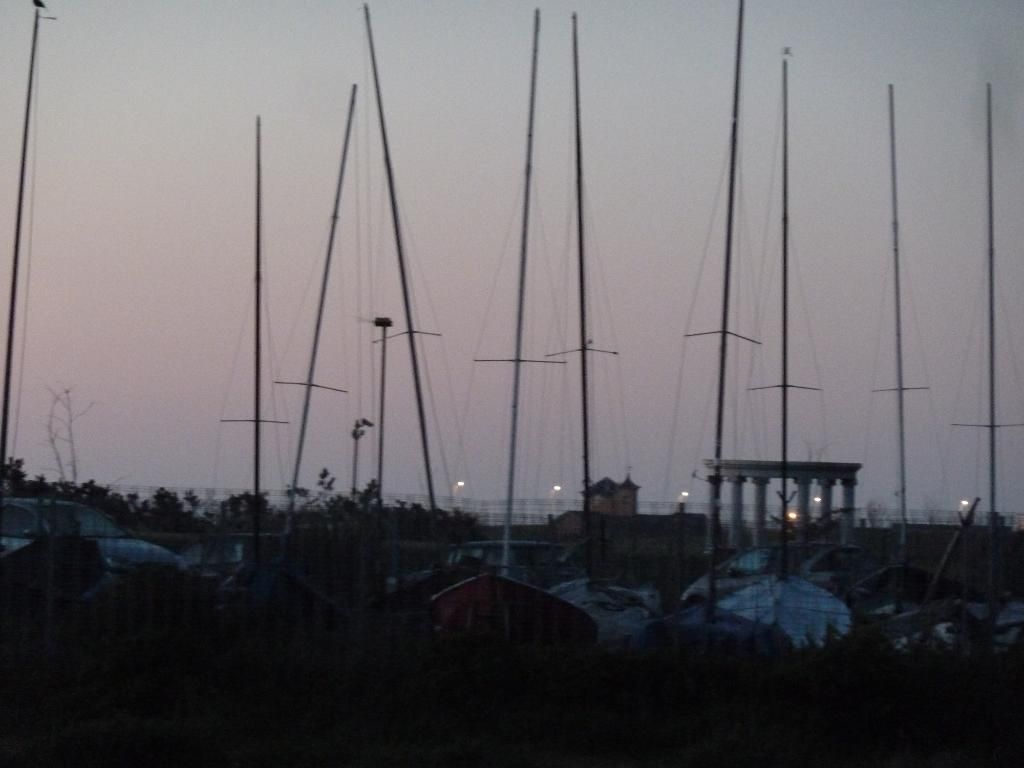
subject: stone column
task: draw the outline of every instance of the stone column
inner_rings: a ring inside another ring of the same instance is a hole
[[[810,509],[810,492],[811,480],[808,478],[796,478],[797,492],[797,506],[799,517],[798,523],[799,527],[799,541],[802,545],[806,545],[809,541]]]
[[[730,521],[730,527],[728,537],[729,544],[734,550],[742,549],[744,540],[743,510],[745,477],[737,475],[729,478],[732,483],[732,495]]]
[[[842,488],[842,506],[840,512],[841,516],[840,521],[840,543],[845,545],[852,543],[854,524],[855,502],[855,494],[856,480],[851,479],[841,480]]]
[[[765,529],[767,509],[767,494],[768,478],[753,478],[752,481],[754,485],[754,517],[753,540],[752,545],[755,547],[765,546],[767,542],[765,534]]]
[[[825,525],[831,522],[831,518],[833,510],[832,502],[834,498],[832,494],[834,479],[821,479],[819,482],[819,490],[821,501],[819,507],[819,519]]]
[[[707,552],[711,551],[715,543],[715,531],[716,521],[720,521],[720,508],[717,515],[714,505],[715,488],[716,482],[721,482],[722,478],[716,478],[713,474],[707,478],[708,497],[706,521],[705,548]]]

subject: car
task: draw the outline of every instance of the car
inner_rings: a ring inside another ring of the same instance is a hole
[[[168,549],[136,537],[124,530],[97,509],[75,502],[36,498],[13,498],[4,499],[0,544],[5,554],[23,548],[38,539],[49,536],[89,539],[96,542],[105,569],[112,573],[126,573],[145,567],[164,567],[183,571],[186,565],[179,556]]]
[[[816,542],[804,545],[793,543],[787,549],[788,573],[798,576],[841,597],[855,582],[880,568],[880,563],[872,553],[860,546]],[[766,576],[778,575],[780,570],[781,547],[754,547],[741,552],[716,566],[716,594],[721,598],[760,581]],[[705,575],[688,587],[682,594],[683,605],[707,599],[709,575]]]
[[[255,538],[251,532],[227,532],[207,535],[200,541],[188,547],[181,552],[181,557],[187,567],[193,572],[205,577],[222,579],[230,576],[253,560]],[[279,533],[262,533],[260,537],[261,552],[264,557],[271,559],[279,556],[283,547],[283,536]]]
[[[553,542],[522,540],[509,541],[509,568],[503,571],[503,559],[504,543],[500,540],[481,540],[452,545],[448,552],[447,565],[472,569],[480,572],[491,571],[510,578],[543,588],[578,578],[582,575],[582,569],[568,561],[571,554],[561,545]]]

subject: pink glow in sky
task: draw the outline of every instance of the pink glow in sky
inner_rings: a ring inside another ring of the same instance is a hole
[[[301,406],[301,391],[269,383],[304,377],[350,84],[360,89],[317,379],[350,394],[317,393],[301,483],[309,486],[322,466],[348,485],[354,419],[376,419],[372,316],[387,315],[404,327],[362,11],[358,2],[53,1],[40,33],[37,109],[31,148],[32,202],[23,258],[28,316],[16,445],[31,472],[55,473],[45,428],[51,389],[68,387],[87,414],[74,423],[82,479],[147,486],[246,487],[250,477],[250,427],[219,421],[250,416],[254,120],[263,116],[264,229],[270,338],[265,417],[291,422],[266,429],[266,485],[281,489],[290,479]],[[778,394],[746,390],[778,381],[780,52],[791,46],[792,381],[824,392],[793,395],[792,457],[864,462],[859,499],[896,504],[895,397],[870,390],[895,386],[886,86],[896,84],[906,384],[931,388],[907,395],[909,505],[954,507],[958,499],[987,494],[985,434],[948,425],[984,421],[985,82],[994,86],[1000,422],[1024,422],[1024,266],[1024,6],[1017,2],[791,0],[748,3],[744,54],[734,331],[763,341],[758,348],[735,344],[730,369],[726,454],[751,458],[777,458]],[[532,358],[576,346],[570,16],[579,10],[589,281],[594,346],[621,354],[593,357],[594,478],[632,473],[645,500],[674,500],[683,488],[702,499],[705,490],[690,475],[711,452],[716,344],[682,334],[717,329],[724,227],[724,193],[736,19],[734,2],[543,2],[525,355]],[[371,9],[419,328],[444,334],[421,339],[429,380],[436,485],[443,496],[461,479],[465,496],[500,498],[506,470],[511,367],[472,359],[511,356],[533,3],[439,0],[430,3],[374,2]],[[580,485],[577,357],[564,366],[528,366],[524,380],[518,496],[542,499],[556,482],[575,494]],[[32,14],[30,0],[0,0],[0,284],[7,295]],[[424,492],[406,341],[390,343],[386,485],[394,493]],[[1020,510],[1024,429],[1000,431],[1000,494],[1007,510]],[[372,476],[376,433],[372,427],[361,445],[361,481]]]

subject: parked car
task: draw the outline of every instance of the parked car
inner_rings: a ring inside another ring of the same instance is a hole
[[[178,555],[163,547],[141,539],[125,531],[99,510],[79,503],[37,498],[15,498],[4,499],[0,540],[4,555],[27,546],[34,541],[47,536],[81,538],[95,541],[106,570],[112,573],[126,573],[145,566],[155,566],[184,569],[184,563]]]
[[[213,578],[227,578],[247,564],[252,562],[255,542],[253,534],[249,532],[229,532],[210,534],[181,552],[181,558],[189,569],[202,576]],[[278,533],[262,533],[260,539],[261,557],[272,559],[280,556],[282,545],[282,535]]]
[[[863,577],[877,570],[881,565],[874,555],[860,546],[823,543],[799,544],[793,543],[787,548],[788,572],[842,597],[849,588]],[[716,569],[716,589],[718,597],[724,597],[762,580],[766,576],[779,574],[781,547],[760,547],[743,551],[719,564]],[[683,591],[682,600],[684,604],[708,598],[708,575],[706,574]]]
[[[558,543],[540,541],[518,540],[509,541],[510,559],[508,570],[503,572],[503,542],[499,540],[465,542],[454,545],[449,549],[447,565],[473,569],[479,572],[490,571],[506,577],[544,588],[582,577],[582,569],[569,561],[571,553]]]

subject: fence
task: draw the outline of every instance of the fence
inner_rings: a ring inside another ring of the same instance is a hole
[[[38,537],[17,542],[5,537],[6,551],[0,559],[0,650],[15,648],[29,652],[127,636],[140,631],[186,626],[218,635],[258,630],[330,638],[330,642],[398,643],[430,634],[425,594],[393,594],[396,575],[424,572],[443,560],[452,542],[501,537],[505,502],[454,498],[444,500],[464,515],[430,515],[423,499],[389,497],[383,515],[370,508],[352,509],[338,518],[306,518],[287,543],[278,530],[259,538],[261,570],[253,569],[257,542],[249,529],[168,534],[139,532],[109,541],[101,537]],[[628,585],[651,584],[660,592],[664,609],[674,609],[685,587],[708,570],[707,506],[694,502],[681,509],[673,504],[641,504],[641,514],[627,517],[596,516],[589,539],[594,575]],[[933,571],[948,548],[960,521],[955,513],[932,510],[911,511],[905,537],[901,536],[897,512],[858,510],[851,543],[870,552],[879,565],[898,561],[901,537],[906,539],[906,560],[915,567]],[[1024,537],[1017,514],[1003,521],[993,542],[982,514],[976,526],[961,533],[959,551],[948,563],[946,576],[974,594],[986,592],[990,560],[995,559],[1000,588],[1013,595],[1024,595]],[[582,520],[563,501],[518,500],[513,510],[513,535],[520,539],[547,540],[578,548],[583,538]],[[214,512],[231,491],[196,491],[201,508]],[[287,507],[287,494],[269,494],[270,505],[281,511]],[[837,530],[822,528],[819,537],[836,542]],[[176,567],[161,566],[159,551],[175,560]],[[768,523],[769,544],[775,540],[779,526]],[[115,489],[124,495],[144,489]],[[752,521],[752,510],[746,510],[745,526]],[[727,525],[720,540],[729,541]]]
[[[153,486],[112,485],[109,489],[124,496],[151,497],[159,490],[168,490],[183,498],[188,494],[197,500],[196,511],[212,518],[219,512],[221,503],[233,496],[243,496],[251,493],[251,488],[161,488]],[[543,498],[517,498],[513,500],[512,515],[515,523],[537,524],[571,511],[582,509],[582,499],[560,495]],[[482,499],[456,494],[434,497],[439,508],[464,512],[472,515],[485,525],[498,525],[504,522],[507,503],[505,499]],[[856,527],[883,528],[898,526],[901,522],[899,509],[870,503],[855,510],[854,519]],[[637,513],[642,516],[671,515],[683,510],[696,515],[710,516],[710,503],[689,501],[683,505],[673,501],[637,501]],[[907,510],[908,524],[958,525],[962,509],[919,508]],[[429,507],[429,497],[425,494],[399,494],[385,493],[383,499],[385,506],[401,505]],[[267,489],[262,492],[269,510],[282,512],[288,509],[290,502],[289,490]],[[1024,529],[1024,512],[1003,510],[1000,514],[1002,525],[1018,530]],[[754,505],[743,505],[743,520],[748,526],[753,524],[755,513]],[[296,507],[318,500],[316,492],[309,492],[296,501]],[[727,505],[723,503],[722,518],[727,516]],[[768,509],[769,518],[777,514],[777,510]],[[978,520],[987,515],[985,511],[979,511]]]

